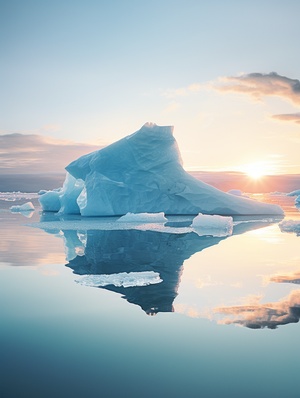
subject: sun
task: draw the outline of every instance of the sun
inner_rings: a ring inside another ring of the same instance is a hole
[[[266,175],[266,173],[262,166],[259,164],[249,164],[247,168],[246,173],[249,177],[256,180],[260,179]]]
[[[260,162],[256,162],[245,165],[240,169],[250,178],[256,180],[262,179],[266,175],[270,174],[270,166],[267,162],[261,161]]]

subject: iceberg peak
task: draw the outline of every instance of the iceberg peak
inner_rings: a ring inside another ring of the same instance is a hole
[[[83,216],[120,216],[130,213],[164,213],[168,215],[173,214],[201,214],[233,215],[284,214],[279,206],[259,202],[240,196],[235,196],[221,191],[193,177],[183,169],[180,152],[176,141],[173,135],[173,126],[159,126],[154,123],[147,122],[136,132],[104,148],[81,157],[69,164],[66,168],[68,173],[63,189],[59,195],[60,205],[55,205],[60,213],[78,212]],[[42,195],[39,200],[42,206],[44,201]],[[67,202],[72,202],[73,206],[67,206]]]

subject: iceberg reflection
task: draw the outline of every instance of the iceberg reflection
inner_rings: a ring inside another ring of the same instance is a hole
[[[66,264],[78,275],[110,275],[124,273],[152,272],[159,275],[163,282],[156,284],[150,284],[146,286],[135,286],[129,287],[110,285],[103,286],[105,289],[119,293],[129,302],[138,305],[148,314],[155,314],[159,312],[173,312],[173,302],[177,294],[183,262],[196,252],[219,243],[222,238],[206,237],[200,237],[194,233],[181,234],[161,233],[153,231],[127,230],[103,230],[88,230],[85,251],[84,255],[77,255]],[[70,250],[71,242],[76,242],[77,231],[67,231],[66,239]],[[75,246],[73,252],[77,251]]]
[[[184,262],[194,254],[217,244],[230,236],[200,236],[189,228],[193,218],[171,217],[164,226],[160,226],[160,232],[151,225],[143,225],[143,229],[117,229],[116,219],[106,219],[88,220],[89,230],[84,219],[68,217],[58,222],[57,217],[53,218],[46,216],[38,226],[51,234],[51,229],[57,232],[57,228],[61,226],[60,235],[64,240],[67,262],[66,266],[72,269],[74,274],[82,276],[77,282],[87,286],[94,286],[118,293],[130,303],[138,305],[149,315],[154,315],[160,312],[174,312],[173,302],[177,295]],[[245,220],[240,219],[234,223],[233,236],[252,230],[267,226],[279,220],[262,218],[254,220],[249,218]],[[142,280],[138,277],[147,274],[150,279]],[[127,283],[127,276],[134,278],[131,282]]]

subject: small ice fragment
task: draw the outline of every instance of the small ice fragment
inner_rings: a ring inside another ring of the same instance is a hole
[[[167,222],[167,220],[163,212],[155,213],[131,213],[129,212],[123,216],[118,219],[118,222],[124,222],[145,223],[163,223]]]
[[[200,236],[209,235],[218,237],[232,235],[233,227],[233,218],[231,217],[215,215],[204,215],[200,213],[199,215],[195,217],[191,226],[194,232]]]
[[[300,221],[292,220],[285,220],[278,224],[281,231],[282,232],[296,233],[297,236],[300,236]]]
[[[31,203],[33,202],[27,202],[22,205],[18,205],[12,206],[10,208],[11,212],[23,212],[34,211],[35,209],[33,204]]]
[[[285,195],[289,196],[296,196],[300,195],[300,188],[299,190],[295,190],[290,192]]]
[[[162,282],[162,280],[159,273],[151,271],[146,271],[144,272],[132,272],[128,273],[124,272],[123,273],[107,274],[94,275],[94,274],[84,276],[76,281],[78,283],[85,286],[94,287],[103,287],[109,285],[113,285],[117,287],[128,287],[145,286],[153,284],[157,284]]]

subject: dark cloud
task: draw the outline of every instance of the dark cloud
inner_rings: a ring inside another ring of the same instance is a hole
[[[291,101],[295,104],[300,105],[300,81],[297,79],[292,79],[278,74],[274,72],[268,74],[256,73],[252,73],[234,77],[226,77],[222,79],[221,84],[218,84],[215,88],[220,91],[227,92],[233,92],[247,94],[256,99],[260,99],[264,96],[278,96]]]
[[[299,322],[300,316],[300,290],[293,290],[288,297],[276,303],[272,303],[249,305],[229,307],[224,307],[216,308],[215,312],[226,315],[227,319],[223,320],[222,323],[229,324],[235,324],[254,329],[258,329],[265,328],[274,329],[281,325],[285,325],[291,323],[295,323]]]
[[[87,153],[100,149],[100,147],[86,144],[80,144],[68,141],[58,140],[43,136],[32,134],[28,135],[16,134],[8,134],[0,136],[0,173],[4,174],[35,173],[44,173],[51,172],[55,173],[64,171],[65,166],[78,157]]]
[[[280,114],[272,115],[272,118],[283,121],[288,121],[293,122],[299,124],[300,124],[300,113],[293,113],[289,114]]]

